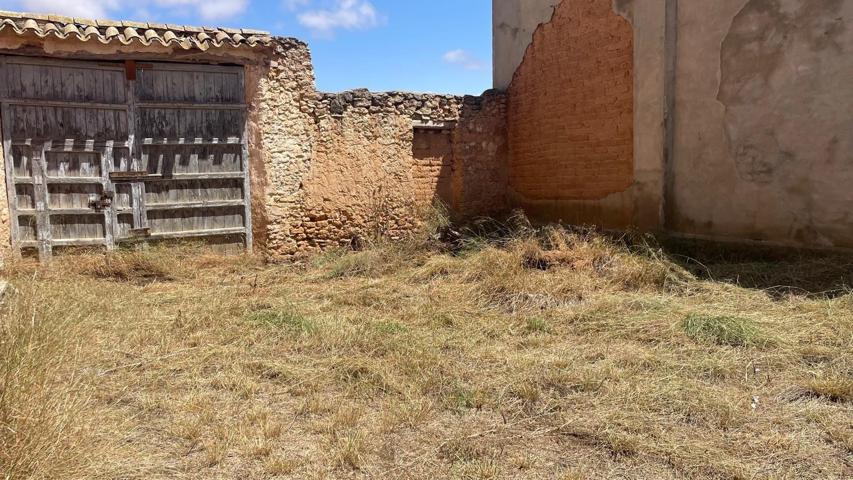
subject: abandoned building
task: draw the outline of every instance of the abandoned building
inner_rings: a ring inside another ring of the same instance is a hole
[[[534,219],[709,238],[814,247],[853,248],[853,2],[842,0],[722,0],[711,2],[666,0],[494,0],[494,89],[476,97],[358,90],[334,94],[317,92],[308,46],[299,40],[274,37],[265,32],[0,12],[0,93],[6,202],[0,206],[0,234],[14,250],[31,250],[48,257],[55,248],[83,245],[113,248],[122,243],[173,238],[202,238],[225,245],[244,245],[278,258],[344,244],[377,233],[400,237],[419,223],[419,213],[439,200],[460,220],[522,207]]]

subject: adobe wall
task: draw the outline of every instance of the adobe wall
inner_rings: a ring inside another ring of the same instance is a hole
[[[651,229],[659,228],[661,201],[660,125],[644,123],[647,117],[660,118],[661,96],[656,93],[648,102],[637,104],[635,92],[652,91],[661,85],[661,78],[647,69],[634,71],[637,56],[653,57],[652,48],[644,39],[639,41],[631,20],[635,13],[631,8],[615,6],[613,0],[564,0],[558,3],[551,18],[537,27],[508,89],[509,193],[512,204],[522,207],[533,217],[548,221],[559,220],[571,223],[596,224],[611,228],[637,227]],[[528,5],[548,6],[549,0],[535,0]],[[496,27],[496,36],[506,35]]]
[[[785,244],[830,247],[853,247],[853,86],[853,2],[842,0],[720,0],[712,2],[680,2],[679,6],[675,142],[672,198],[674,214],[669,227],[678,232],[712,238],[758,240]]]
[[[493,216],[503,212],[511,207],[508,196],[508,161],[509,157],[507,129],[507,97],[503,93],[491,90],[478,97],[468,96],[464,97],[458,123],[453,132],[453,200],[450,206],[452,214],[459,220],[463,220],[478,216]]]

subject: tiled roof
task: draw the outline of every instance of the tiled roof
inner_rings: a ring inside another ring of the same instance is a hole
[[[33,35],[43,38],[52,36],[61,39],[75,38],[84,41],[97,41],[103,44],[118,43],[124,45],[136,43],[146,46],[157,44],[165,46],[178,46],[186,50],[196,49],[204,51],[212,47],[249,47],[266,46],[273,42],[269,32],[256,30],[184,26],[180,25],[124,21],[96,20],[50,15],[12,12],[0,10],[0,32],[7,30],[13,31],[19,35]]]

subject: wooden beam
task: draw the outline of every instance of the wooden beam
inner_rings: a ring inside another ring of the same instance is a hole
[[[227,228],[203,230],[157,233],[152,234],[147,238],[155,240],[170,239],[195,238],[215,236],[236,235],[240,235],[244,234],[245,230],[243,227],[237,227],[235,228]]]
[[[71,108],[93,109],[112,110],[126,110],[125,104],[111,104],[103,103],[81,102],[60,101],[46,100],[14,99],[7,98],[1,98],[0,103],[16,106],[48,107]]]
[[[114,234],[116,222],[116,208],[114,198],[111,197],[110,207],[103,210],[104,220],[105,246],[108,251],[115,249],[115,243]],[[114,189],[109,179],[109,175],[113,162],[113,147],[110,143],[104,150],[103,154],[100,156],[101,164],[102,185],[102,195],[114,195]]]
[[[148,182],[155,181],[171,181],[194,180],[207,180],[230,179],[243,179],[243,172],[221,172],[219,173],[205,173],[183,174],[175,174],[171,177],[167,177],[162,175],[151,175],[143,180]]]
[[[43,178],[44,182],[48,184],[103,184],[103,177],[75,177],[71,176],[67,177],[49,177],[45,175]]]
[[[45,152],[47,145],[45,144],[41,149],[33,149],[32,165],[34,181],[34,198],[36,214],[36,222],[39,256],[40,262],[48,262],[52,254],[52,237],[50,220],[50,216],[48,212],[49,199],[45,173],[46,167]]]
[[[52,245],[57,247],[78,246],[100,246],[104,245],[104,238],[92,238],[90,239],[57,239],[52,241]],[[26,240],[21,242],[22,247],[38,248],[40,243],[39,241],[31,240]]]
[[[206,201],[192,202],[158,203],[152,203],[146,204],[146,210],[151,211],[175,210],[186,209],[213,208],[239,207],[244,205],[244,199],[240,199],[238,200]]]
[[[138,102],[136,107],[143,109],[174,109],[197,110],[244,110],[247,106],[243,104],[211,104],[189,103],[164,103],[142,102]]]
[[[214,139],[188,138],[167,139],[151,138],[141,138],[140,143],[144,146],[224,146],[241,145],[241,139],[237,137],[229,137],[224,139],[212,138]]]

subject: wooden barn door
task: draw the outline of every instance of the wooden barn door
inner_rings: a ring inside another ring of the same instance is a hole
[[[55,246],[104,245],[109,249],[115,246],[114,230],[115,212],[113,202],[114,189],[108,176],[112,165],[126,161],[131,155],[132,141],[127,110],[128,88],[122,66],[84,62],[60,62],[26,57],[1,57],[0,62],[0,105],[13,245],[18,248],[37,248],[41,257],[50,256]]]
[[[218,243],[252,245],[242,68],[188,65],[78,62],[9,56],[0,58],[0,105],[13,243],[16,248],[36,248],[43,258],[51,255],[54,247],[100,245],[112,250],[119,243],[166,239],[205,238]]]
[[[128,189],[141,206],[141,219],[151,238],[177,238],[204,237],[224,241],[243,242],[252,248],[247,147],[245,140],[246,108],[244,104],[243,69],[239,67],[205,66],[157,63],[137,65],[133,106],[138,154],[138,165],[132,165],[131,170],[141,169],[143,181],[134,181],[119,187]]]

